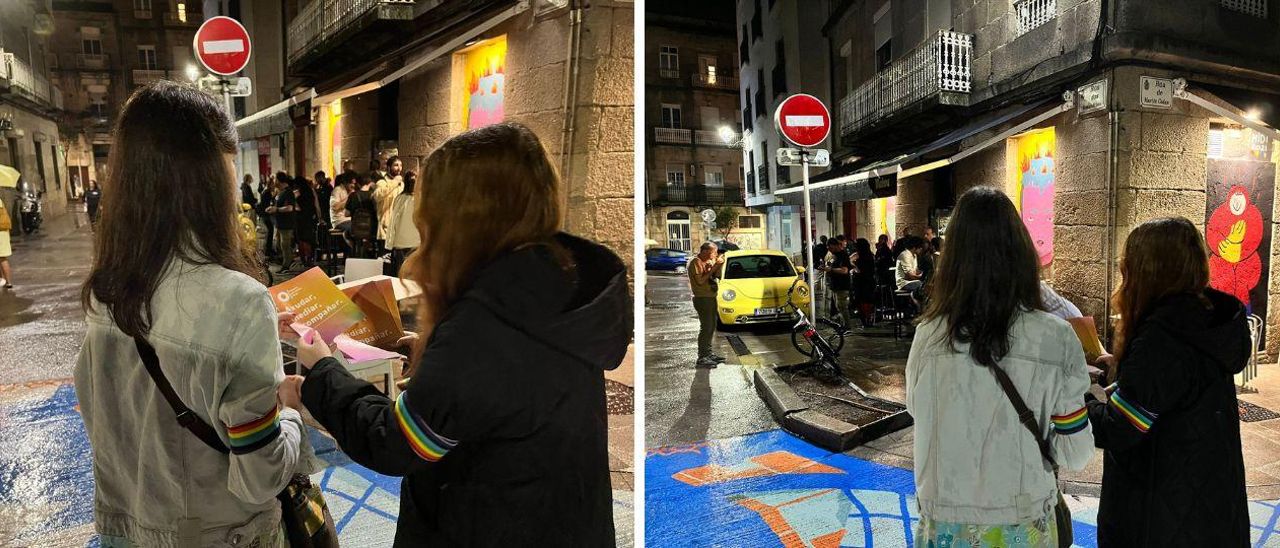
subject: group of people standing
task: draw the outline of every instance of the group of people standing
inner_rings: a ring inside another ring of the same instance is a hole
[[[216,99],[190,86],[160,80],[136,90],[116,120],[114,160],[90,273],[81,292],[88,328],[75,368],[75,388],[94,459],[94,524],[103,546],[249,546],[264,548],[307,545],[282,526],[279,494],[295,475],[315,474],[320,467],[299,410],[305,408],[353,461],[383,474],[402,477],[395,546],[606,546],[615,543],[603,369],[615,369],[627,354],[633,318],[625,264],[606,247],[562,232],[564,213],[559,177],[537,135],[520,124],[499,123],[453,136],[422,162],[427,186],[415,206],[392,200],[421,229],[406,274],[424,288],[416,315],[419,332],[409,337],[410,376],[395,399],[348,372],[323,339],[293,333],[291,314],[278,314],[263,280],[261,265],[239,236],[231,161],[238,138],[232,121]],[[320,201],[293,180],[275,178],[269,215],[298,214],[300,201]],[[300,376],[284,376],[280,338],[296,338]],[[368,176],[343,177],[352,195],[372,192]],[[188,409],[179,416],[165,399],[178,400]]]
[[[342,233],[337,246],[349,257],[381,257],[389,255],[391,275],[397,275],[406,257],[417,247],[418,235],[412,220],[416,174],[412,171],[404,172],[401,160],[395,155],[381,161],[372,161],[368,172],[358,172],[351,160],[345,161],[342,173],[332,180],[321,170],[313,178],[291,177],[285,172],[278,172],[273,178],[264,177],[255,191],[251,175],[246,174],[241,185],[241,202],[250,206],[260,219],[267,233],[263,251],[268,261],[279,261],[281,273],[293,271],[296,256],[304,269],[315,264],[318,242],[329,242],[331,228]]]
[[[920,516],[915,543],[922,546],[1071,546],[1070,517],[1059,487],[1058,470],[1083,470],[1098,448],[1105,450],[1096,535],[1100,546],[1246,546],[1251,541],[1234,374],[1242,371],[1252,347],[1242,302],[1209,286],[1208,253],[1203,235],[1186,218],[1162,218],[1141,223],[1128,235],[1120,266],[1122,281],[1111,299],[1119,317],[1112,351],[1093,360],[1104,372],[1092,380],[1080,339],[1063,315],[1080,313],[1043,286],[1037,250],[1011,200],[998,190],[979,186],[960,197],[951,224],[947,253],[939,256],[906,365],[907,408],[914,420],[914,468]]]
[[[822,236],[814,248],[814,260],[818,265],[817,270],[825,274],[826,287],[832,299],[833,313],[845,319],[846,326],[856,316],[863,328],[873,327],[875,320],[877,287],[890,286],[908,295],[917,311],[923,303],[925,283],[933,272],[935,263],[941,251],[942,241],[930,226],[923,237],[907,234],[890,244],[888,235],[880,234],[874,252],[869,241],[864,238],[852,239],[842,234],[831,238]]]

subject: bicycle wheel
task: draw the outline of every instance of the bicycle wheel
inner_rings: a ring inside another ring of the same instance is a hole
[[[844,336],[840,328],[834,324],[823,321],[819,321],[816,335],[822,337],[828,344],[836,355],[839,355],[844,343]],[[809,357],[813,357],[814,351],[812,344],[804,336],[804,327],[797,327],[792,330],[791,339],[793,346],[804,355]]]

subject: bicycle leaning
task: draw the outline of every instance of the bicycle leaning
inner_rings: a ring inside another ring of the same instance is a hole
[[[814,376],[820,380],[830,383],[836,383],[846,380],[837,359],[843,346],[846,328],[838,322],[824,318],[818,318],[816,327],[801,308],[794,303],[793,296],[801,280],[797,278],[788,290],[786,305],[795,311],[798,319],[792,329],[791,338],[793,346],[803,354],[811,358],[809,365],[814,368]]]

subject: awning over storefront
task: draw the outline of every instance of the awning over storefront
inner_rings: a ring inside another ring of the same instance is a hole
[[[477,25],[467,28],[466,31],[437,46],[406,60],[404,66],[389,73],[380,75],[384,67],[376,67],[345,85],[316,97],[313,101],[313,105],[320,106],[345,98],[376,90],[389,84],[439,58],[465,46],[469,42],[479,37],[493,28],[527,9],[529,4],[525,2],[520,2]]]
[[[314,88],[304,91],[267,108],[259,111],[236,122],[239,137],[241,141],[245,141],[287,132],[295,126],[290,111],[290,107],[311,101],[315,96]]]
[[[1280,132],[1265,123],[1269,121],[1273,123],[1280,122],[1280,116],[1276,115],[1275,107],[1268,103],[1264,104],[1267,108],[1251,115],[1243,114],[1249,111],[1238,107],[1238,102],[1249,93],[1222,87],[1212,87],[1208,90],[1189,89],[1186,80],[1181,78],[1174,81],[1174,97],[1185,100],[1216,114],[1227,118],[1265,135],[1274,140],[1280,140]],[[1220,104],[1226,104],[1235,110],[1225,108]]]
[[[1051,98],[1009,107],[980,116],[972,122],[910,152],[883,159],[862,160],[825,173],[811,180],[810,188],[811,198],[815,203],[839,202],[895,196],[898,180],[952,164],[1074,107],[1073,94],[1067,93],[1060,99]],[[967,148],[949,157],[910,167],[904,165],[931,153],[993,128],[1024,117],[1033,111],[1037,114],[1006,130],[976,145]],[[802,200],[802,185],[796,185],[775,192],[786,204],[799,205]]]

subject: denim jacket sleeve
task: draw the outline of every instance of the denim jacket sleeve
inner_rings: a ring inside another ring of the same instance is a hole
[[[233,332],[231,340],[232,351],[218,408],[209,416],[218,418],[215,427],[223,437],[231,451],[228,481],[228,490],[246,502],[261,503],[272,499],[281,491],[309,452],[305,428],[297,411],[279,406],[277,399],[277,388],[284,376],[274,308],[267,292],[263,290],[252,298],[245,310],[246,315]]]

